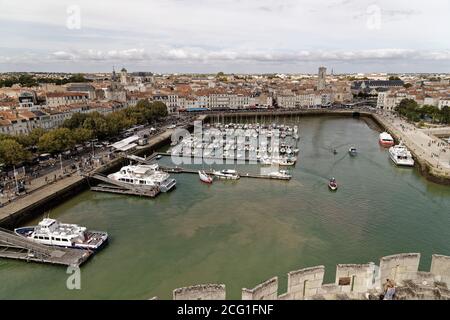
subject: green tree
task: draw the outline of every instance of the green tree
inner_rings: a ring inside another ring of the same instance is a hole
[[[40,137],[45,133],[45,130],[41,128],[35,128],[28,134],[23,134],[16,136],[14,136],[14,139],[19,143],[25,147],[31,147],[36,146],[38,142]]]
[[[24,161],[29,159],[30,153],[25,150],[23,146],[13,139],[5,139],[0,142],[0,161],[7,165],[16,165]]]
[[[432,118],[433,122],[437,119],[439,115],[439,111],[437,107],[430,105],[424,105],[419,109],[420,115],[421,118],[423,119],[428,116],[428,117]]]
[[[440,115],[440,119],[443,124],[449,124],[450,122],[450,108],[448,106],[444,106],[440,111],[439,113]]]
[[[420,113],[419,106],[415,100],[411,99],[403,99],[396,108],[396,111],[401,115],[406,117],[411,121],[419,121],[420,119]]]
[[[58,128],[45,133],[45,134],[40,137],[38,144],[39,150],[42,152],[47,152],[53,154],[59,153],[68,149],[73,148],[75,144],[75,140],[73,137],[72,131],[67,128]]]
[[[86,79],[83,74],[77,73],[79,74],[75,74],[70,77],[67,82],[72,82],[79,83],[86,82],[90,82],[90,80]]]
[[[119,112],[114,112],[106,116],[107,125],[108,127],[110,137],[111,136],[118,135],[123,129],[131,127],[133,125],[133,121],[130,118],[126,117],[126,116],[125,112],[121,111],[117,111]]]
[[[390,75],[389,80],[402,80],[397,76],[391,76]]]
[[[89,114],[83,123],[83,128],[87,129],[92,131],[94,136],[97,138],[102,139],[108,136],[109,131],[108,124],[104,116],[97,112],[94,112]]]
[[[154,102],[151,107],[152,108],[152,112],[156,120],[158,120],[162,118],[167,116],[168,114],[167,105],[162,102]]]
[[[74,113],[70,118],[65,120],[63,124],[64,127],[71,129],[73,129],[81,127],[88,116],[86,114],[80,113]]]
[[[89,129],[82,128],[78,128],[74,130],[73,129],[72,134],[73,138],[75,142],[75,143],[79,144],[90,140],[93,136],[93,131]]]

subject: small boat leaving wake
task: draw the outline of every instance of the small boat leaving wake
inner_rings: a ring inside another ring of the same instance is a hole
[[[207,174],[206,174],[204,170],[200,171],[198,171],[199,177],[201,181],[206,183],[211,184],[213,181],[213,177]]]
[[[351,156],[355,156],[357,155],[357,151],[356,147],[350,147],[349,149],[349,153]]]
[[[335,177],[331,178],[328,184],[329,189],[333,191],[337,190],[338,186],[335,178],[333,178]]]

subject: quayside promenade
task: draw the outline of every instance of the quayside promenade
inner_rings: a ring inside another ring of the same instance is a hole
[[[422,170],[425,170],[425,174],[432,180],[438,180],[435,182],[441,182],[446,184],[450,184],[450,145],[442,140],[436,135],[450,135],[450,127],[443,127],[432,129],[422,128],[418,128],[414,125],[395,115],[387,113],[377,113],[372,116],[380,123],[399,141],[401,141],[406,145],[420,165]]]
[[[81,172],[75,170],[63,175],[54,175],[41,177],[32,181],[31,185],[27,185],[28,189],[27,194],[8,202],[4,202],[0,210],[0,227],[12,228],[32,217],[36,213],[42,213],[46,210],[50,209],[52,205],[58,203],[82,190],[87,186],[84,175],[106,172],[118,165],[120,165],[124,159],[123,157],[116,157],[110,161],[103,157],[103,161],[92,166]],[[145,153],[160,146],[170,139],[174,131],[173,129],[169,129],[150,139],[145,147],[137,150],[133,153],[138,154]]]
[[[327,284],[323,283],[325,271],[325,266],[315,266],[292,271],[287,274],[287,292],[282,294],[278,293],[278,277],[274,277],[262,283],[251,289],[242,288],[242,300],[379,300],[385,292],[387,284],[395,289],[393,299],[398,300],[450,300],[450,257],[436,254],[432,255],[430,271],[419,271],[420,253],[403,253],[382,257],[377,265],[372,262],[364,264],[338,264],[336,268],[335,282]],[[173,300],[226,300],[226,284],[204,284],[180,288],[173,290]],[[156,296],[151,299],[158,299]]]

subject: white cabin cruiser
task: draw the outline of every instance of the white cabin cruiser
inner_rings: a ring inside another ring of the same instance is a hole
[[[240,177],[237,172],[237,171],[229,169],[224,169],[226,170],[217,171],[213,171],[213,174],[220,179],[234,180],[238,180]]]
[[[16,228],[14,231],[16,234],[38,243],[46,245],[80,249],[97,250],[107,243],[108,239],[108,235],[106,232],[96,231],[89,231],[84,227],[79,226],[75,224],[67,224],[61,223],[54,219],[45,218],[36,226]]]
[[[278,179],[286,180],[290,180],[292,177],[288,171],[286,170],[278,170],[280,171],[271,172],[267,175]]]
[[[169,174],[160,170],[158,164],[154,164],[150,165],[131,165],[123,167],[118,172],[108,175],[108,178],[114,180],[125,183],[136,185],[143,188],[147,188],[151,189],[157,186],[163,192],[167,192],[174,188],[176,184],[176,179],[171,178]]]
[[[400,166],[414,166],[414,160],[410,152],[404,145],[400,144],[389,148],[389,152],[391,160],[397,165]]]

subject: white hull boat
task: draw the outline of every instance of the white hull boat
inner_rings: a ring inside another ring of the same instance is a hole
[[[56,246],[70,248],[90,250],[98,250],[106,244],[108,240],[108,235],[106,232],[98,231],[90,231],[83,227],[73,224],[67,224],[61,223],[54,219],[45,218],[36,226],[16,228],[14,231],[17,235],[22,236],[37,243],[52,246]]]
[[[414,160],[410,152],[404,145],[400,144],[389,148],[390,159],[398,166],[402,166],[413,167],[414,165]]]
[[[205,171],[201,170],[203,171],[198,171],[199,177],[201,181],[206,183],[211,184],[213,181],[213,177],[212,177],[209,175],[205,173]]]

